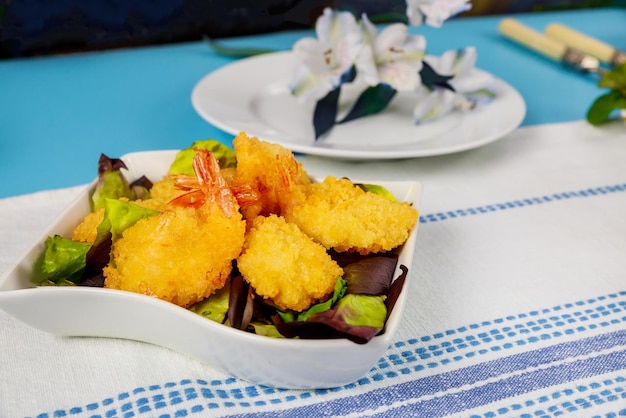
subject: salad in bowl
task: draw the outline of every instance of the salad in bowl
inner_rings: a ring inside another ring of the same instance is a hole
[[[161,345],[207,362],[235,376],[256,383],[283,388],[318,388],[345,385],[363,376],[382,355],[392,341],[402,315],[414,249],[421,187],[417,182],[360,182],[337,177],[312,178],[287,148],[240,134],[233,140],[233,149],[212,140],[198,141],[186,150],[133,153],[119,158],[100,157],[97,178],[53,224],[23,259],[0,279],[0,308],[26,323],[56,335],[125,338]]]

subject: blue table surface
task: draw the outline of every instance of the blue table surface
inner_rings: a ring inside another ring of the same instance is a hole
[[[177,149],[189,146],[196,139],[213,138],[229,144],[233,136],[205,122],[193,109],[190,99],[192,88],[206,73],[236,60],[215,53],[202,41],[188,43],[66,55],[0,61],[0,198],[88,183],[95,177],[98,157],[103,153],[115,158],[129,152],[157,149]],[[502,37],[496,29],[503,16],[452,19],[441,28],[420,27],[410,29],[427,37],[427,53],[439,54],[447,50],[473,45],[478,51],[478,66],[513,85],[526,100],[528,110],[522,126],[584,119],[589,106],[603,91],[597,87],[597,77],[568,69]],[[518,19],[541,32],[549,23],[558,21],[622,49],[626,49],[626,10],[614,8],[514,15]],[[223,40],[230,46],[249,46],[288,50],[299,37],[314,35],[312,31],[295,31]]]

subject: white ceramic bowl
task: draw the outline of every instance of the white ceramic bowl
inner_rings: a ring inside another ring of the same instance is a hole
[[[188,310],[155,298],[129,292],[94,287],[35,287],[30,281],[33,266],[42,253],[46,236],[57,234],[69,236],[76,225],[89,211],[89,197],[92,183],[42,235],[39,243],[29,250],[17,264],[0,278],[0,308],[24,323],[44,331],[61,336],[92,336],[131,339],[160,345],[191,356],[242,379],[255,383],[282,388],[325,388],[341,386],[357,380],[370,370],[391,344],[403,314],[414,252],[417,224],[402,249],[398,263],[409,268],[409,275],[387,323],[385,333],[362,345],[341,339],[319,340],[277,339],[237,330],[204,318]],[[122,157],[129,170],[126,174],[130,182],[143,174],[154,181],[161,178],[173,160],[176,151],[152,151],[128,154]],[[386,187],[400,200],[412,202],[417,208],[421,195],[421,185],[416,182],[376,182]],[[398,267],[395,277],[401,275]]]

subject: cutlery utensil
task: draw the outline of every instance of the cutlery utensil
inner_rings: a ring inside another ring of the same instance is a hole
[[[594,56],[589,55],[550,37],[512,18],[504,18],[499,25],[499,30],[502,35],[543,55],[567,66],[583,72],[601,72],[599,59]]]
[[[552,23],[546,27],[545,32],[549,37],[562,43],[571,48],[575,48],[585,54],[593,56],[597,58],[601,61],[610,65],[617,65],[626,61],[626,52],[618,49],[608,44],[583,33],[575,30],[560,23]]]

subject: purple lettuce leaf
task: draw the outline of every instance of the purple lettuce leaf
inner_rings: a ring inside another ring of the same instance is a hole
[[[277,328],[282,335],[291,338],[296,337],[308,339],[346,338],[356,343],[361,344],[367,343],[383,329],[387,312],[385,304],[382,297],[377,296],[349,294],[343,297],[332,309],[314,314],[306,321],[296,321],[277,324]]]
[[[393,257],[385,256],[374,256],[365,258],[359,261],[349,264],[344,267],[344,273],[343,278],[348,282],[347,293],[352,294],[377,295],[382,295],[387,294],[393,278],[397,262],[397,256]]]
[[[254,296],[252,287],[247,283],[241,275],[237,275],[231,279],[230,285],[229,304],[226,322],[231,327],[243,330],[245,330],[252,319],[254,310]]]

